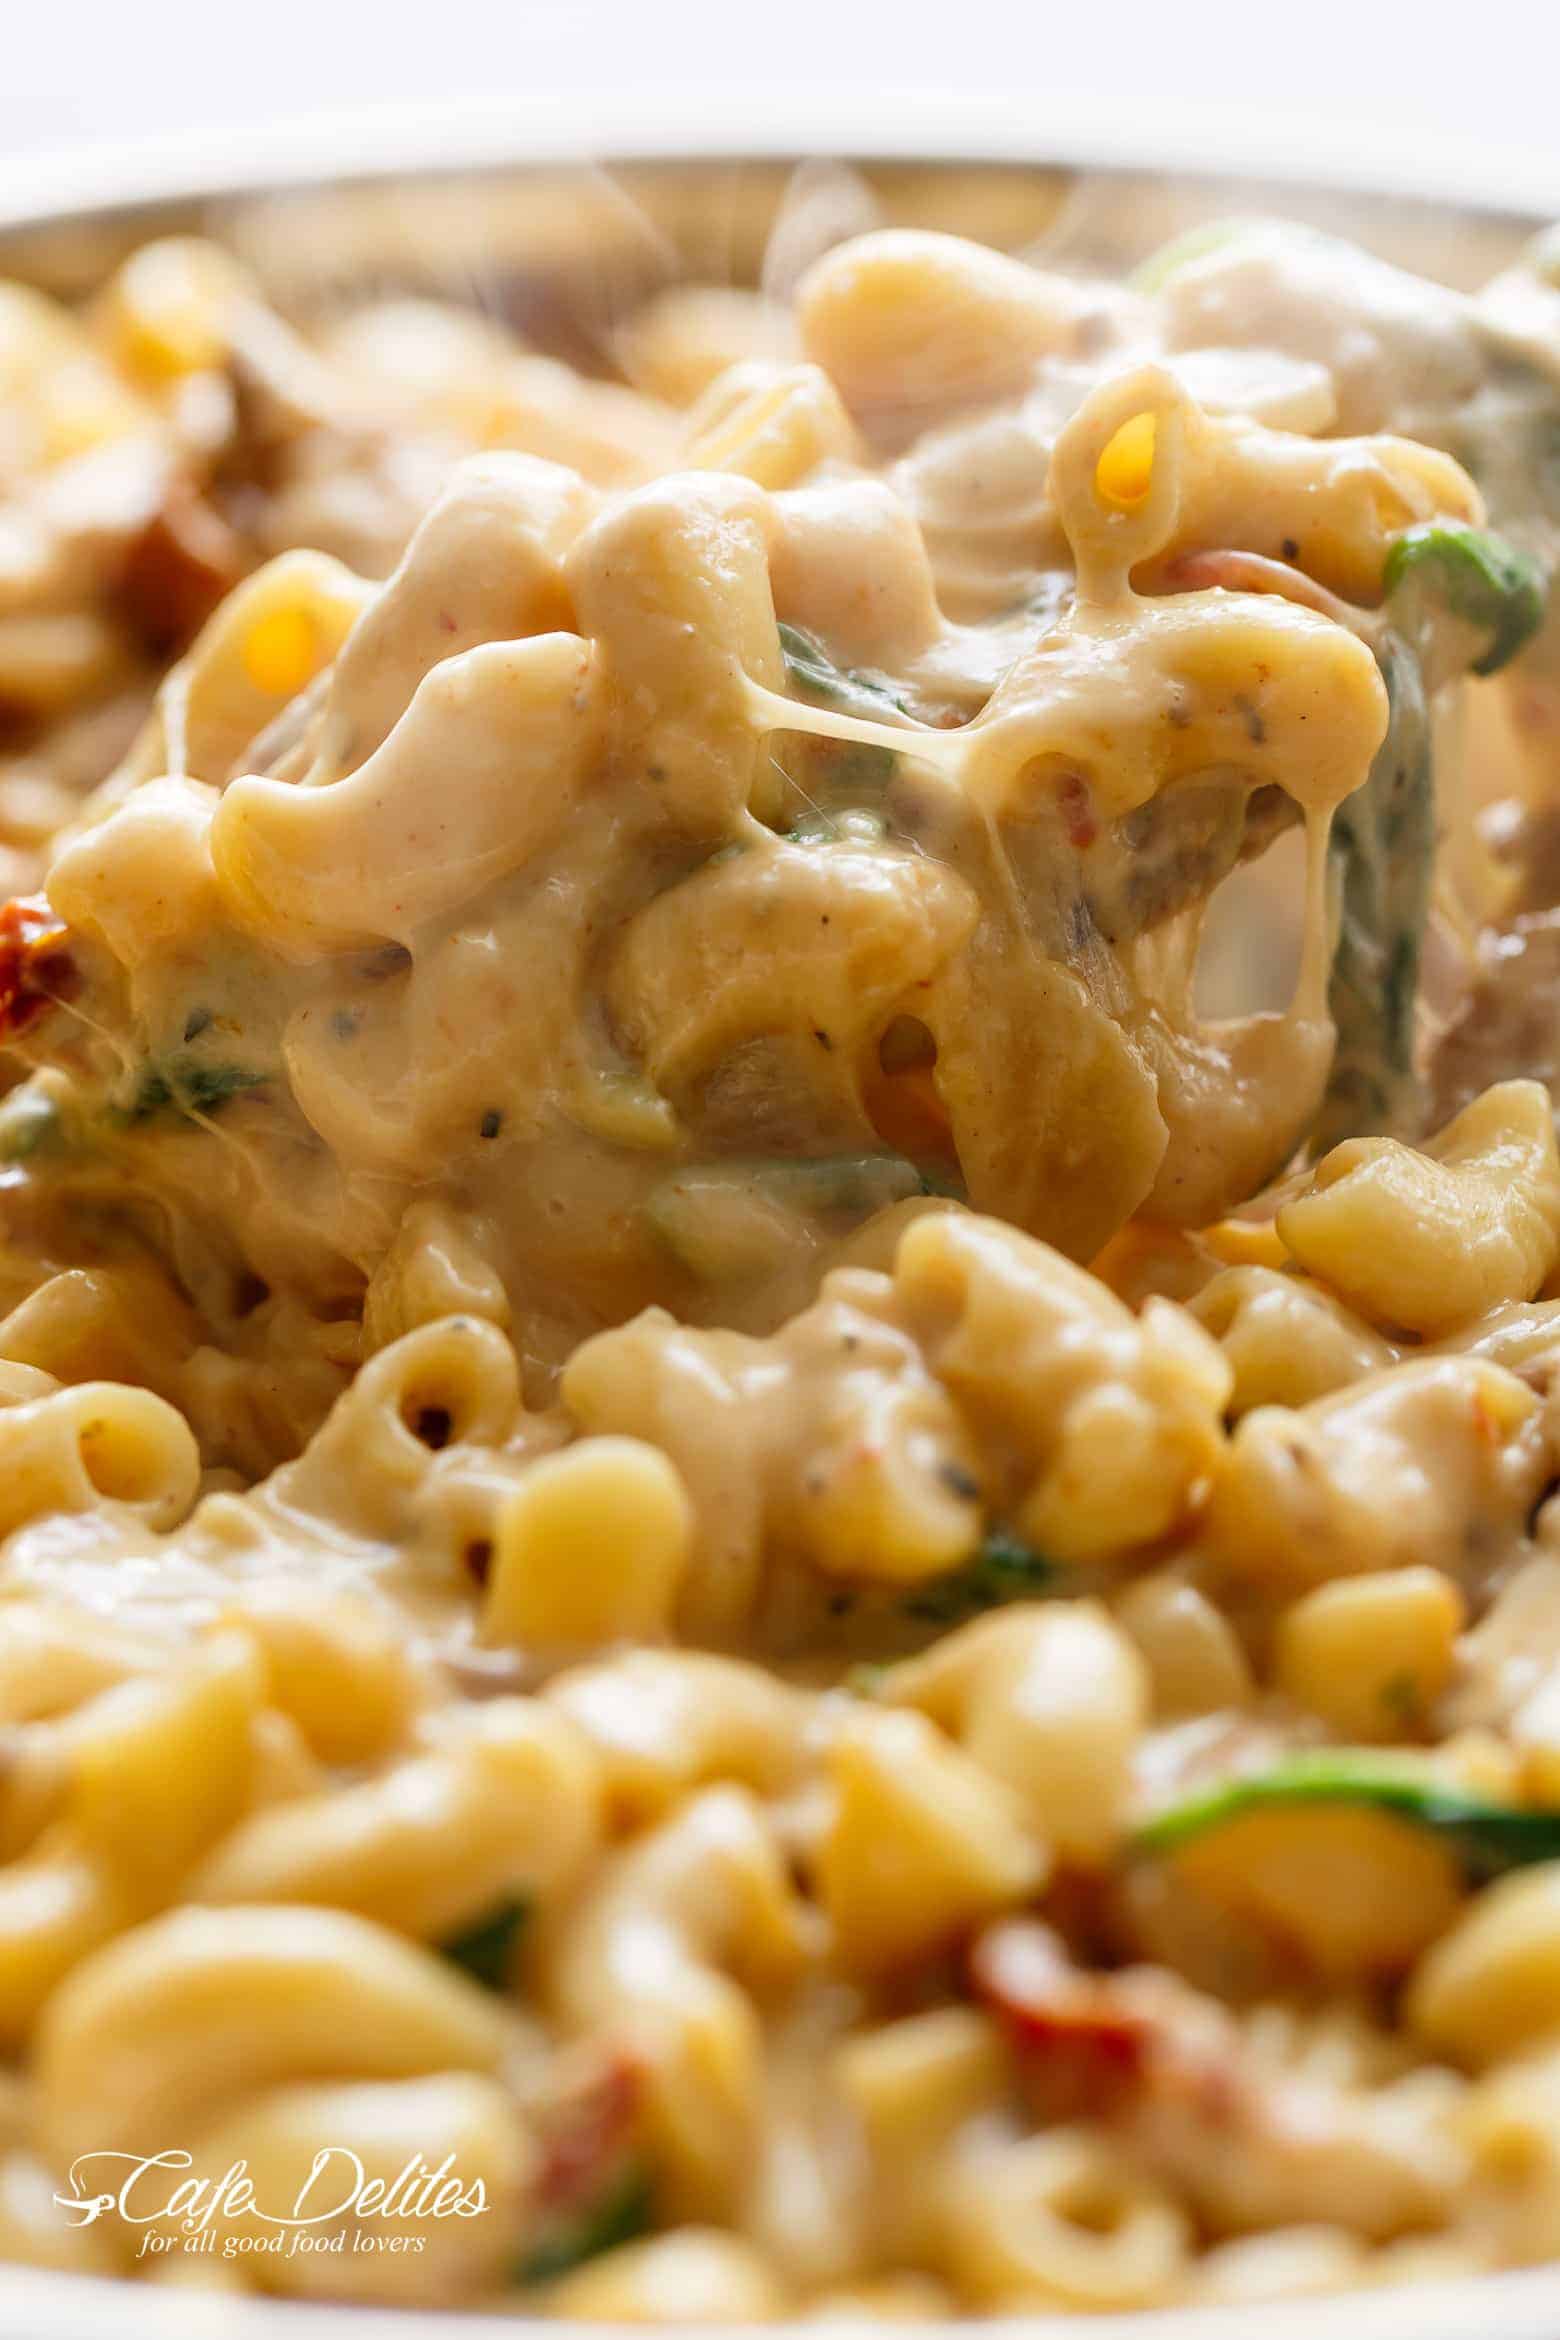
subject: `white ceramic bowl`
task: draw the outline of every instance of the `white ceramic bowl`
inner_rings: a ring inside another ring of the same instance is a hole
[[[1560,209],[1560,164],[1516,167],[1498,148],[1380,136],[1364,158],[1340,141],[1300,154],[1261,118],[1078,108],[1050,114],[1034,98],[948,103],[909,96],[869,106],[858,96],[766,108],[746,89],[721,102],[704,90],[680,117],[614,99],[584,115],[537,100],[312,120],[263,132],[69,153],[0,167],[0,270],[78,291],[146,234],[198,229],[234,235],[287,299],[332,301],[405,266],[413,282],[460,281],[473,267],[554,296],[603,233],[622,225],[624,254],[643,249],[620,190],[626,180],[657,211],[656,251],[698,216],[703,175],[724,201],[755,200],[794,162],[869,157],[888,191],[908,189],[907,165],[927,167],[915,212],[944,193],[954,210],[990,190],[1006,225],[1062,262],[1129,262],[1196,220],[1234,210],[1275,209],[1340,231],[1405,264],[1470,287],[1506,264],[1535,226]],[[518,2318],[292,2305],[0,2267],[0,2340],[508,2340],[541,2328]],[[1560,2340],[1560,2264],[1551,2269],[1282,2305],[1098,2318],[1027,2317],[989,2330],[1023,2331],[1027,2340]],[[1034,237],[1025,234],[1024,178],[1035,182]],[[930,2340],[955,2340],[970,2327],[917,2327]]]

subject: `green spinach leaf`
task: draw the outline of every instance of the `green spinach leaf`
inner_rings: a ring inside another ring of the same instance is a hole
[[[1133,1850],[1160,1856],[1256,1811],[1333,1804],[1377,1809],[1439,1838],[1455,1856],[1471,1882],[1482,1883],[1517,1867],[1560,1859],[1560,1811],[1495,1804],[1421,1775],[1393,1769],[1388,1761],[1351,1749],[1297,1755],[1265,1773],[1221,1783],[1168,1807],[1135,1833]]]
[[[1514,658],[1543,622],[1546,596],[1545,574],[1536,560],[1492,532],[1447,518],[1412,526],[1393,539],[1384,565],[1383,592],[1400,634],[1413,631],[1414,603],[1437,605],[1487,638],[1487,646],[1472,663],[1473,674],[1492,675]]]
[[[862,670],[841,668],[814,635],[802,629],[782,622],[777,629],[789,684],[804,695],[867,716],[879,718],[887,711],[903,714],[909,712],[904,701],[883,678]]]
[[[1317,1132],[1319,1150],[1353,1135],[1413,1125],[1417,1102],[1414,1045],[1421,939],[1429,907],[1435,839],[1435,806],[1431,723],[1418,657],[1402,638],[1390,633],[1379,654],[1389,699],[1388,731],[1364,785],[1340,805],[1334,819],[1331,847],[1339,907],[1338,941],[1330,978],[1329,1004],[1337,1035],[1331,1077]]]

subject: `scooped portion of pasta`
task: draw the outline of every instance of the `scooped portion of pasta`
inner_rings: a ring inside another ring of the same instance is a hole
[[[756,294],[667,294],[619,337],[628,383],[591,381],[454,311],[386,305],[307,338],[214,246],[149,246],[78,316],[14,287],[0,310],[0,842],[17,885],[0,925],[0,2199],[0,2260],[297,2297],[665,2323],[1173,2308],[1472,2275],[1560,2258],[1560,861],[1560,252],[1545,243],[1473,301],[1306,231],[1250,220],[1166,250],[1123,285],[1055,273],[948,235],[882,229],[824,251],[785,310]]]

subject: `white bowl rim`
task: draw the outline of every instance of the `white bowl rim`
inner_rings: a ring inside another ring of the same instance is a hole
[[[1260,2340],[1560,2340],[1560,2269],[1556,2267],[1273,2303],[1153,2311],[1125,2316],[1039,2315],[983,2321],[953,2320],[902,2327],[930,2340],[1118,2340],[1254,2340],[1260,2326]],[[218,2291],[196,2291],[20,2269],[0,2269],[0,2328],[9,2340],[539,2340],[573,2331],[600,2340],[610,2333],[642,2340],[644,2326],[566,2326],[516,2315],[284,2302]],[[700,2326],[700,2340],[753,2340],[758,2326]],[[763,2327],[779,2340],[801,2340],[828,2327],[796,2323]],[[865,2320],[847,2328],[862,2336],[894,2329]]]
[[[644,95],[615,91],[587,101],[542,93],[314,114],[250,128],[207,130],[111,145],[70,146],[0,161],[0,232],[109,207],[259,192],[369,177],[538,164],[849,156],[879,160],[1076,166],[1213,181],[1228,178],[1546,219],[1560,213],[1560,141],[1548,154],[1402,127],[1374,128],[1366,145],[1357,125],[1177,104],[1174,109],[1038,93],[954,95],[922,89],[764,94],[749,86]]]

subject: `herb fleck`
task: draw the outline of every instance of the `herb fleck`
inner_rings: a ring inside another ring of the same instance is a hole
[[[649,2176],[636,2164],[580,2218],[539,2239],[523,2257],[517,2274],[522,2285],[535,2285],[550,2281],[582,2264],[648,2232],[652,2221],[653,2197]]]
[[[1383,1711],[1405,1728],[1415,1727],[1422,1718],[1423,1702],[1420,1684],[1412,1672],[1405,1669],[1395,1673],[1382,1683],[1379,1696]]]
[[[503,1900],[478,1921],[439,1945],[444,1956],[464,1969],[474,1980],[495,1991],[506,1988],[518,1939],[529,1915],[530,1903],[522,1896]]]
[[[902,1602],[905,1615],[938,1624],[951,1624],[1006,1602],[1052,1596],[1059,1588],[1060,1572],[1055,1564],[1006,1527],[994,1527],[986,1534],[974,1558],[963,1567],[927,1581]]]
[[[166,1110],[195,1114],[213,1114],[239,1094],[265,1083],[266,1074],[235,1064],[172,1056],[148,1064],[142,1072],[125,1117],[132,1124],[140,1123]]]
[[[887,708],[901,714],[909,712],[905,702],[884,678],[864,670],[840,668],[817,638],[800,628],[783,623],[777,628],[789,683],[801,693],[843,708],[855,706],[871,713]]]

